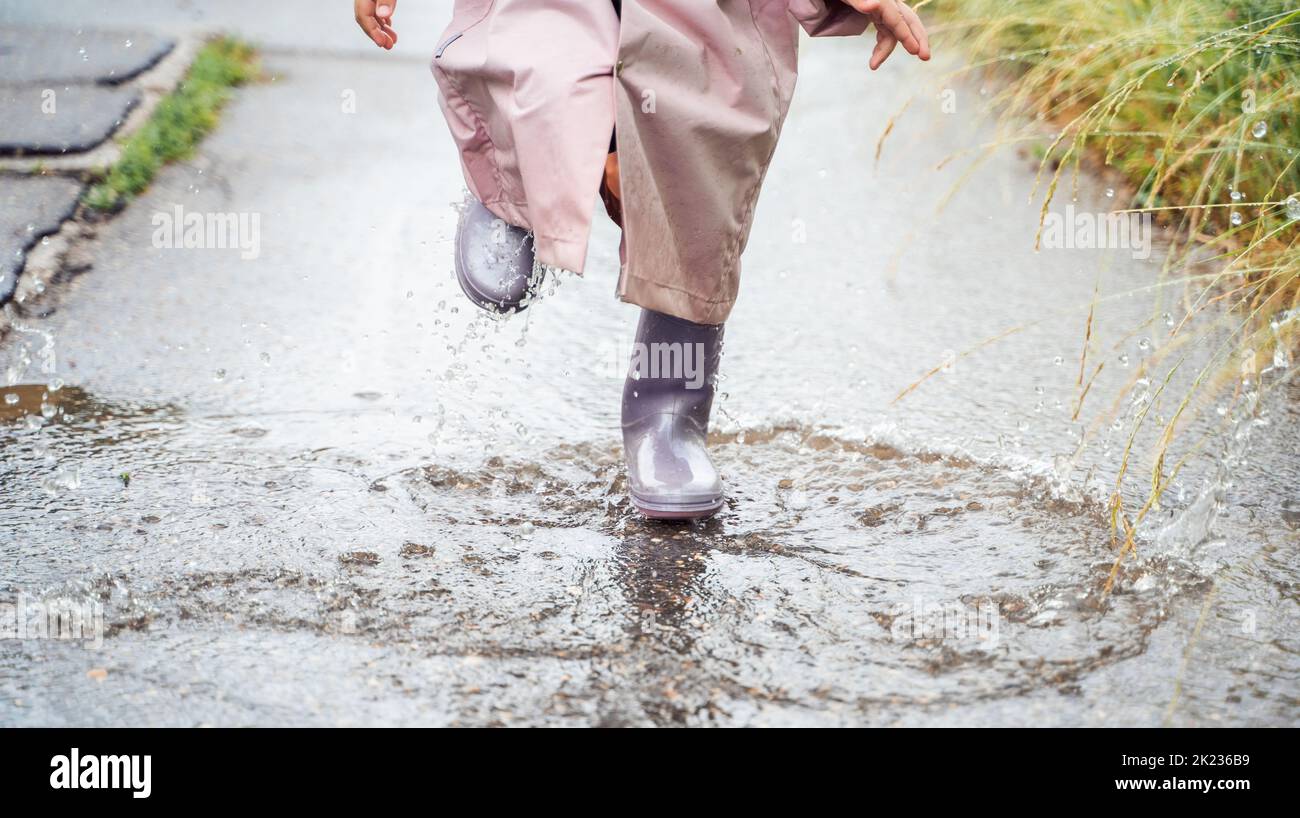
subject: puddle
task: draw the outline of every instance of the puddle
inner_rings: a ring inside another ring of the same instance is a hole
[[[1222,627],[1206,629],[1202,647],[1240,655],[1225,640],[1247,609],[1263,620],[1256,636],[1276,639],[1294,574],[1281,542],[1229,571],[1146,546],[1123,564],[1112,593],[1103,593],[1116,557],[1104,497],[1062,488],[1055,474],[1025,462],[909,447],[890,437],[790,422],[713,434],[711,448],[729,489],[725,510],[708,522],[652,524],[635,513],[626,498],[620,449],[596,443],[560,444],[513,455],[451,455],[406,465],[383,454],[335,447],[296,449],[284,432],[303,420],[295,415],[194,414],[173,406],[104,401],[78,387],[14,386],[3,426],[6,529],[14,535],[0,553],[15,566],[0,596],[92,601],[103,607],[103,650],[130,667],[164,668],[188,655],[210,675],[229,657],[255,663],[230,685],[271,684],[273,692],[237,711],[254,722],[305,717],[296,692],[313,686],[327,699],[343,679],[306,683],[300,676],[324,650],[400,677],[401,698],[378,694],[365,705],[368,720],[406,722],[414,698],[441,702],[429,721],[451,723],[814,724],[962,718],[964,724],[997,723],[984,713],[1032,700],[1043,723],[1073,723],[1100,706],[1091,690],[1148,682],[1152,661],[1169,668],[1160,634],[1208,604]],[[1179,707],[1213,713],[1226,702],[1271,721],[1281,700],[1255,689],[1253,665],[1224,667],[1207,695],[1194,675],[1178,692]],[[67,661],[69,645],[27,641],[3,657]],[[188,684],[189,696],[161,712],[164,722],[189,711],[204,685]],[[210,697],[199,706],[215,724],[231,719],[226,703]],[[270,652],[278,657],[265,669],[252,658]],[[383,394],[357,393],[362,403],[380,403]],[[484,689],[502,703],[480,709]]]
[[[591,445],[560,446],[529,460],[490,458],[475,468],[424,465],[363,481],[355,462],[322,451],[293,464],[243,460],[243,474],[255,473],[262,500],[243,504],[187,495],[186,481],[146,507],[120,499],[97,526],[72,522],[85,556],[113,556],[117,566],[78,586],[42,589],[101,600],[110,650],[139,651],[141,637],[237,631],[254,644],[310,646],[301,637],[350,640],[378,651],[384,666],[409,655],[472,658],[479,679],[490,686],[516,686],[512,668],[522,658],[532,667],[578,663],[584,674],[564,685],[565,713],[599,713],[607,723],[700,723],[776,707],[796,721],[819,722],[832,710],[851,720],[884,708],[962,706],[1045,691],[1074,696],[1092,674],[1142,654],[1176,594],[1196,594],[1205,579],[1137,559],[1126,568],[1116,594],[1099,596],[1113,559],[1101,505],[1054,500],[1040,479],[958,458],[837,437],[827,431],[791,425],[714,439],[714,452],[730,489],[727,509],[707,523],[665,525],[643,521],[625,501],[619,450]],[[241,481],[214,462],[192,474],[239,493]],[[407,687],[441,684],[436,678],[406,679]]]
[[[1152,697],[1170,703],[1167,720],[1215,718],[1224,708],[1268,724],[1289,707],[1286,695],[1260,685],[1257,667],[1287,668],[1266,645],[1288,644],[1294,541],[1226,527],[1218,504],[1198,523],[1196,503],[1163,513],[1183,526],[1183,547],[1143,547],[1120,568],[1112,593],[1104,593],[1117,555],[1104,498],[1031,461],[904,444],[899,434],[857,432],[790,421],[714,433],[710,445],[728,488],[725,510],[709,521],[668,525],[644,521],[627,502],[620,449],[607,443],[519,444],[488,458],[451,450],[432,459],[406,447],[300,446],[308,430],[345,425],[376,444],[396,425],[386,391],[348,391],[362,409],[202,414],[173,405],[109,401],[75,386],[13,385],[1,429],[6,540],[0,555],[12,567],[0,597],[91,601],[103,608],[103,650],[128,674],[118,713],[137,712],[140,695],[167,701],[152,711],[161,723],[183,722],[195,713],[214,723],[338,722],[327,706],[307,708],[304,695],[349,695],[369,722],[679,724],[1004,723],[1007,711],[1051,725],[1105,718],[1115,689],[1157,684],[1141,698],[1150,722]],[[0,650],[0,663],[77,663],[76,645],[31,639]],[[1295,513],[1285,489],[1268,490],[1279,502],[1261,514],[1284,523]],[[251,686],[263,692],[236,706],[222,697]],[[1216,560],[1193,552],[1215,531]],[[158,691],[164,682],[189,692],[177,699]],[[176,681],[192,665],[202,678]],[[11,711],[15,723],[40,711]]]

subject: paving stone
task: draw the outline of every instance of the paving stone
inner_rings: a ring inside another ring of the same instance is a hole
[[[139,102],[141,94],[137,88],[91,85],[62,85],[51,88],[32,86],[17,87],[0,85],[0,155],[29,154],[54,154],[89,150],[107,139],[121,124],[132,107]]]
[[[57,231],[59,227],[74,211],[81,188],[81,183],[64,177],[0,175],[0,304],[9,299],[14,289],[18,272],[22,269],[26,252],[43,237]]]
[[[175,40],[155,35],[69,29],[7,27],[0,31],[0,85],[43,85],[49,87],[71,83],[117,84],[131,79],[154,65],[175,47]]]

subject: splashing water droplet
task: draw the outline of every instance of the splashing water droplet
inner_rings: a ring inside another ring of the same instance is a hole
[[[1267,134],[1268,130],[1268,126],[1266,122],[1261,120],[1254,125],[1252,129],[1252,135],[1257,139],[1263,139]]]
[[[1108,188],[1104,191],[1107,198],[1113,198],[1115,194],[1114,188]]]
[[[80,476],[79,469],[60,466],[53,475],[48,476],[41,482],[41,488],[48,494],[55,496],[65,490],[74,490],[80,487]]]
[[[214,380],[219,382],[224,380],[227,374],[225,369],[220,368],[215,370],[214,375]]]
[[[1231,213],[1230,221],[1234,226],[1241,225],[1243,220],[1241,214],[1237,212]]]
[[[1285,211],[1288,218],[1292,220],[1300,220],[1300,199],[1293,195],[1287,198],[1285,202]]]
[[[264,365],[268,366],[270,365],[271,357],[269,353],[263,352],[259,354],[259,359]]]

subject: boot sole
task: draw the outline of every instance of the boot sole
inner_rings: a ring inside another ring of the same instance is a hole
[[[498,302],[489,298],[478,290],[473,284],[469,276],[463,271],[459,248],[456,253],[454,266],[457,279],[464,294],[478,307],[486,311],[504,313],[521,312],[523,308],[519,303],[511,303],[507,301]]]
[[[455,247],[454,258],[454,270],[458,283],[466,296],[478,307],[486,311],[507,314],[521,312],[526,308],[522,303],[527,294],[518,301],[512,302],[507,300],[497,301],[483,293],[475,286],[471,277],[465,272],[462,254],[460,229],[459,225],[454,240]],[[533,290],[540,289],[541,277],[533,285]]]
[[[633,504],[642,515],[650,519],[663,520],[690,520],[708,518],[720,511],[724,504],[722,498],[707,502],[682,504],[649,502],[638,497],[634,494],[630,494]]]

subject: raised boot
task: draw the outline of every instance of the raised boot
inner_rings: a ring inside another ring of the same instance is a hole
[[[534,249],[532,233],[522,228],[507,224],[472,196],[468,195],[458,223],[455,245],[455,269],[458,282],[465,293],[478,307],[495,312],[512,312],[525,308],[530,295],[536,293],[541,282],[542,272],[534,282]]]
[[[622,426],[629,492],[634,505],[647,517],[662,519],[693,519],[711,516],[723,506],[723,491],[719,475],[706,450],[707,434],[721,353],[723,325],[701,325],[643,308],[638,325],[631,363],[622,398]]]

